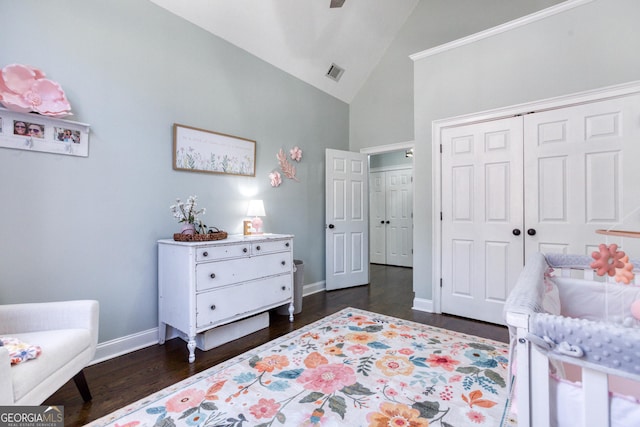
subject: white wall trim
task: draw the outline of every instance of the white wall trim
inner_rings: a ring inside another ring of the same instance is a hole
[[[98,344],[94,358],[88,365],[91,365],[111,359],[134,351],[140,349],[148,347],[153,345],[158,344],[158,327]]]
[[[370,168],[369,171],[370,173],[391,171],[406,170],[413,170],[413,169],[412,165],[389,165],[391,166],[386,166],[374,168]]]
[[[414,141],[403,142],[383,145],[371,147],[367,147],[360,149],[360,153],[367,154],[375,154],[386,153],[396,151],[406,150],[414,147]]]
[[[317,282],[310,284],[304,285],[303,290],[303,296],[306,296],[325,291],[326,289],[326,282],[324,281],[319,281],[321,282]],[[304,310],[304,306],[303,304],[303,308]]]
[[[592,2],[594,0],[569,0],[522,17],[463,38],[437,46],[411,55],[410,58],[415,61],[466,45],[470,44],[501,33],[515,29],[579,6]]]
[[[94,358],[88,365],[96,364],[116,357],[127,354],[137,350],[158,344],[158,327],[98,344]],[[325,291],[325,281],[321,281],[303,286],[303,296],[305,296],[320,292]],[[167,340],[177,337],[178,335],[167,336]]]
[[[499,119],[534,112],[538,112],[573,106],[586,103],[640,93],[640,81],[634,81],[625,84],[615,85],[538,101],[530,102],[492,110],[438,120],[432,122],[432,212],[433,217],[432,226],[432,291],[433,313],[442,313],[441,304],[442,296],[440,287],[442,255],[441,251],[442,245],[441,221],[434,220],[440,216],[442,208],[440,145],[442,140],[441,133],[446,128]]]
[[[426,299],[422,298],[414,298],[413,302],[413,306],[412,309],[425,312],[433,313],[433,301],[431,300]]]

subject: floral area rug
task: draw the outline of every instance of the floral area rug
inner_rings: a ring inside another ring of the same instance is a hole
[[[270,426],[331,426],[418,427],[499,426],[506,422],[508,365],[508,348],[506,344],[356,309],[348,308],[211,368],[89,424],[93,426],[223,426],[227,427]]]

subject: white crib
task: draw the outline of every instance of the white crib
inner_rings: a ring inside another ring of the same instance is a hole
[[[551,426],[594,426],[627,427],[640,426],[640,404],[637,398],[640,394],[640,327],[623,308],[640,298],[640,287],[603,282],[603,278],[594,278],[593,270],[589,266],[592,258],[585,256],[550,254],[546,256],[536,253],[528,259],[515,287],[505,305],[505,318],[511,334],[511,361],[516,380],[514,393],[518,426],[546,427]],[[577,383],[560,378],[568,367],[581,372],[581,382]],[[618,383],[625,394],[630,388],[638,392],[634,398],[617,391]],[[551,267],[555,277],[551,280],[545,278]],[[550,282],[557,287],[557,295],[553,288],[549,291]],[[634,266],[640,266],[640,261],[632,260]],[[635,269],[636,279],[640,276]]]

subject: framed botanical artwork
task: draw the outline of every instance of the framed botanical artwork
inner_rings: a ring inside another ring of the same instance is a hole
[[[15,149],[84,157],[88,156],[89,125],[82,123],[31,113],[21,113],[0,108],[0,147]]]
[[[173,169],[175,170],[246,176],[256,176],[256,141],[179,124],[174,124],[173,129],[174,133],[173,150]]]

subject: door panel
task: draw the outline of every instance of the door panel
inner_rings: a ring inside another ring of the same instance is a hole
[[[330,290],[366,284],[369,280],[368,201],[368,160],[367,155],[351,152],[326,149],[326,204],[325,208],[326,224],[326,289]]]
[[[412,250],[413,248],[413,224],[412,169],[404,169],[386,172],[386,201],[387,223],[386,242],[386,264],[400,266],[411,267],[413,258]]]
[[[623,228],[639,229],[640,217],[626,216],[640,205],[637,181],[637,161],[639,153],[640,130],[640,118],[639,114],[640,96],[634,95],[527,115],[524,119],[525,149],[525,183],[528,189],[525,198],[525,221],[527,229],[535,229],[536,235],[526,237],[525,253],[536,251],[589,254],[601,243],[617,243],[639,252],[638,240],[617,238],[610,236],[604,237],[595,233],[596,229]]]
[[[516,117],[496,121],[442,129],[442,208],[443,212],[442,233],[442,311],[449,313],[496,323],[502,323],[502,307],[523,265],[523,246],[522,223],[523,218],[522,171],[522,117]],[[514,228],[521,230],[520,235],[513,235]]]
[[[640,240],[597,234],[596,229],[640,231],[640,193],[638,160],[640,156],[640,94],[627,96],[524,115],[525,116],[441,129],[442,213],[442,274],[441,307],[444,312],[502,324],[502,307],[528,255],[534,252],[551,253],[590,254],[601,243],[616,243],[630,254],[640,254]]]

